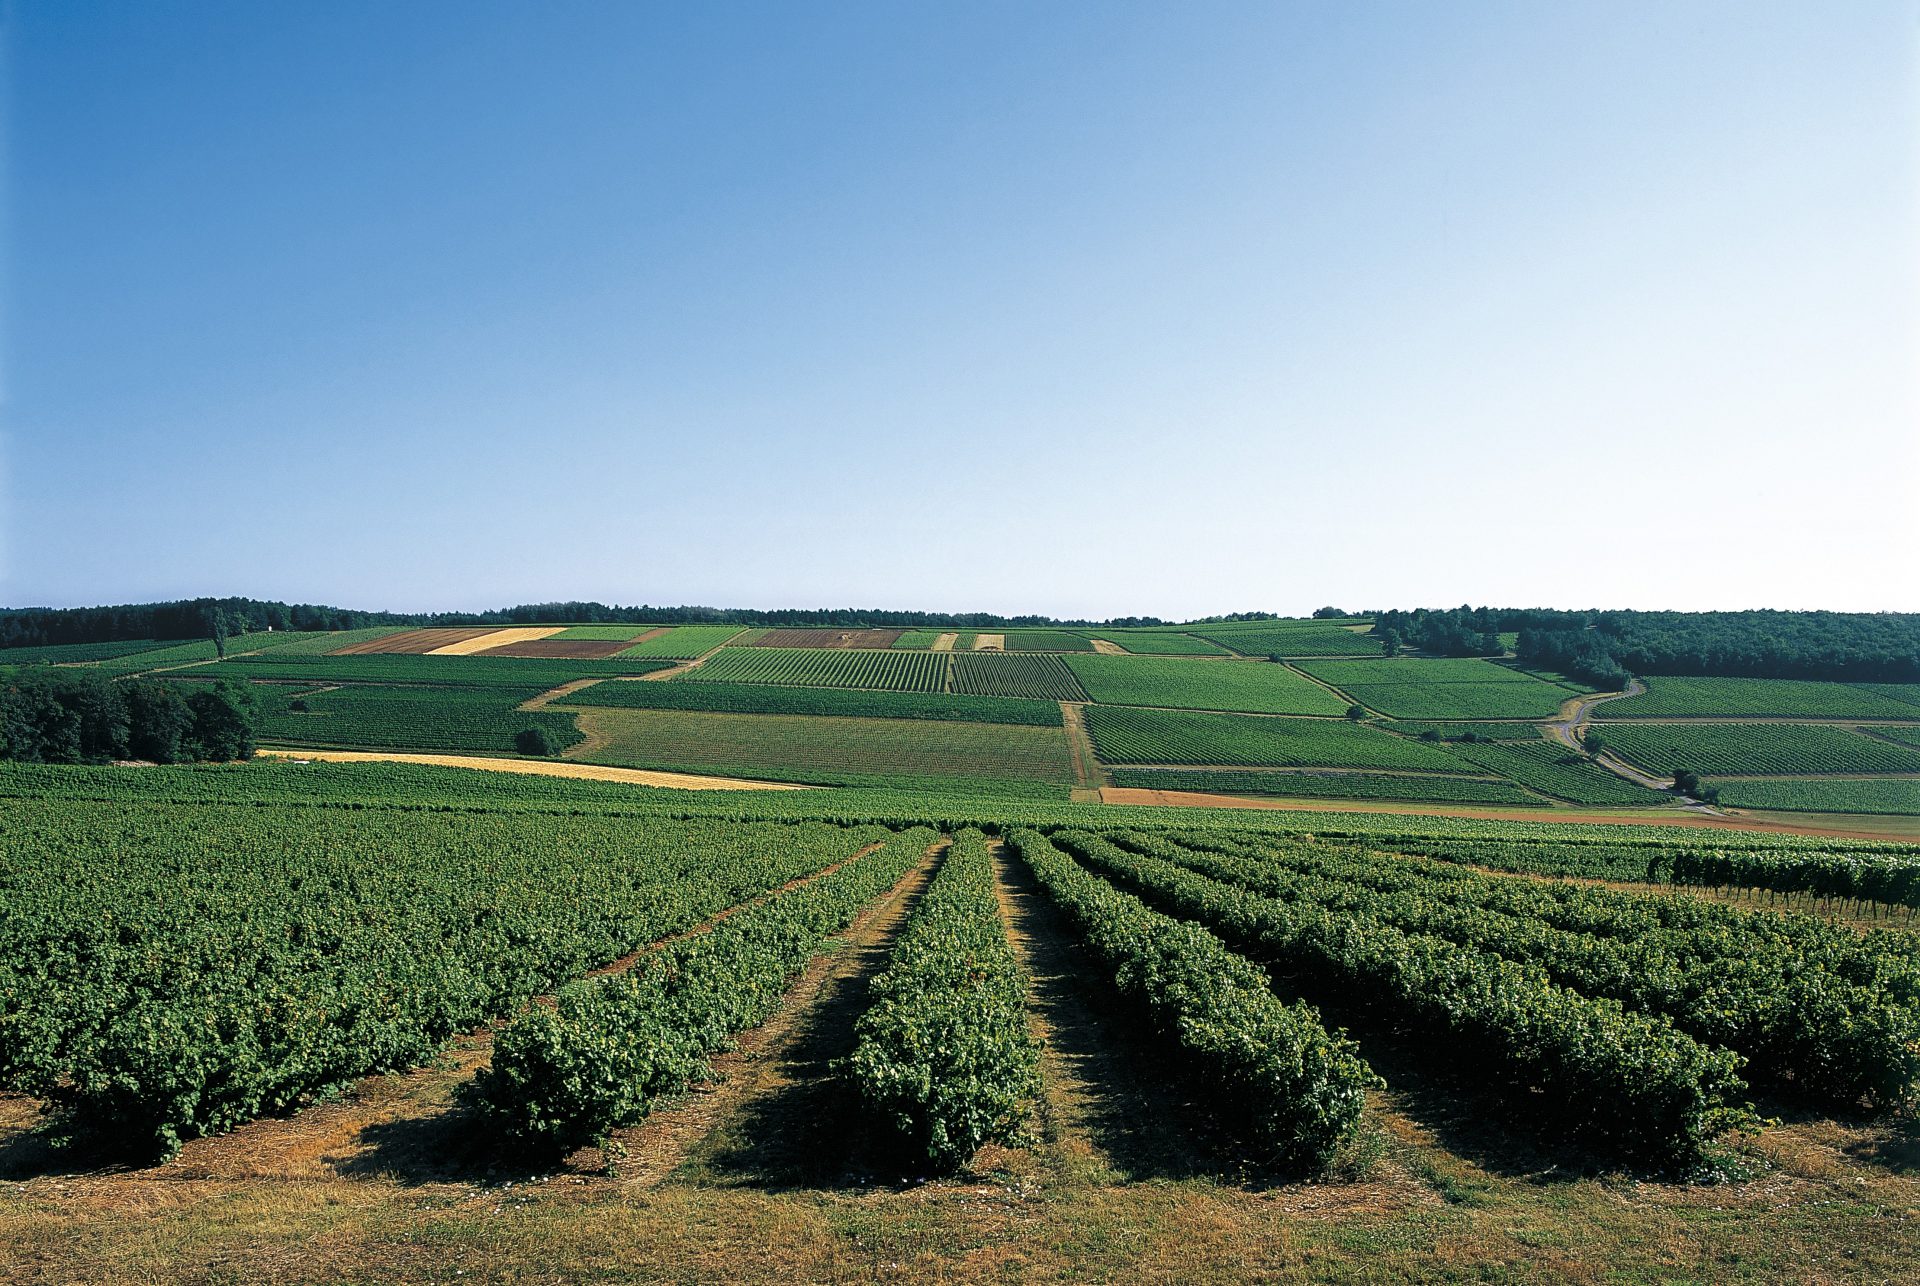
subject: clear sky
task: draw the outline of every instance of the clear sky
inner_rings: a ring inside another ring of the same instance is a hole
[[[75,3],[29,0],[4,10],[4,365],[0,372],[0,603],[66,605],[225,593],[415,611],[567,598],[738,606],[870,605],[1096,616],[1459,604],[1920,609],[1920,3],[981,3]]]

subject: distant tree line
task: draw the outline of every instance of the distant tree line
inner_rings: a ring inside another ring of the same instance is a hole
[[[1890,682],[1920,682],[1920,614],[1758,611],[1716,612],[1574,611],[1461,607],[1456,609],[1376,612],[1373,634],[1433,653],[1452,656],[1499,655],[1501,632],[1517,632],[1516,654],[1521,662],[1574,675],[1605,687],[1624,683],[1629,674],[1821,679]]]
[[[226,682],[185,684],[146,679],[116,682],[104,675],[83,669],[30,667],[0,686],[0,758],[39,763],[94,763],[130,759],[168,763],[251,758],[258,715],[252,694],[245,685]]]

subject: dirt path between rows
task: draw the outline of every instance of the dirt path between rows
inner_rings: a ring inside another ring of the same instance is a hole
[[[952,652],[959,637],[957,632],[940,633],[931,646],[930,651]]]
[[[541,693],[516,707],[519,711],[531,711],[543,709],[558,699],[603,681],[599,676],[571,681],[545,692]]]
[[[1125,649],[1119,645],[1109,640],[1095,638],[1090,640],[1095,652],[1104,655],[1128,655]]]
[[[1084,703],[1062,701],[1060,705],[1074,779],[1073,802],[1099,802],[1098,792],[1101,787],[1113,784],[1099,762],[1084,720]]]
[[[494,757],[405,752],[349,751],[264,746],[255,753],[261,757],[332,762],[394,762],[625,783],[635,785],[687,790],[808,790],[820,788],[804,785],[598,765],[546,759],[511,759]]]
[[[1029,1027],[1044,1042],[1041,1059],[1042,1091],[1035,1123],[1056,1167],[1068,1177],[1098,1183],[1193,1174],[1207,1170],[1204,1148],[1184,1124],[1185,1109],[1162,1076],[1140,1075],[1140,1051],[1120,1036],[1112,989],[1023,863],[998,840],[990,841],[996,873],[996,890],[1014,951],[1029,978]]]
[[[129,1182],[261,1179],[313,1181],[345,1175],[392,1174],[413,1181],[470,1177],[483,1150],[472,1147],[472,1120],[454,1106],[454,1092],[489,1063],[496,1035],[511,1019],[502,1016],[455,1038],[436,1061],[409,1071],[363,1078],[333,1102],[314,1105],[291,1117],[257,1119],[223,1135],[189,1141],[175,1159],[152,1167],[100,1176]],[[809,873],[725,908],[693,926],[653,941],[582,976],[590,978],[619,974],[672,944],[708,932],[745,909],[829,875],[881,847],[876,841]],[[14,1127],[29,1129],[38,1121],[32,1101],[8,1095],[0,1103],[0,1173],[32,1168],[35,1156],[46,1151],[32,1135],[5,1137]],[[554,992],[528,1000],[526,1007],[554,1004]]]
[[[952,841],[943,836],[891,890],[866,908],[839,937],[839,948],[816,957],[789,991],[777,1014],[741,1037],[733,1050],[711,1061],[715,1079],[615,1139],[623,1151],[616,1175],[624,1183],[654,1188],[668,1182],[725,1187],[828,1187],[867,1182],[872,1174],[869,1140],[847,1078],[838,1071],[837,1061],[853,1051],[855,1022],[866,1007],[869,980],[883,968],[898,935]]]

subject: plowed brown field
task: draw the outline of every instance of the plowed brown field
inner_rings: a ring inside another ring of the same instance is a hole
[[[425,654],[447,645],[478,638],[497,632],[494,627],[452,629],[421,629],[405,631],[349,645],[335,650],[330,655],[408,654]]]
[[[890,649],[905,631],[901,630],[773,629],[752,642],[748,646],[767,647],[849,649]]]
[[[600,659],[612,657],[635,645],[633,640],[542,639],[507,643],[486,649],[479,655],[530,658],[567,659]]]

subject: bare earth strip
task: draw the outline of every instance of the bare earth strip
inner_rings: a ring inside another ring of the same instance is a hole
[[[943,633],[938,636],[931,646],[931,651],[953,651],[959,635],[955,633]]]
[[[714,1080],[696,1089],[680,1103],[615,1136],[624,1156],[617,1169],[621,1181],[654,1188],[670,1180],[731,1187],[835,1184],[850,1177],[843,1171],[859,1150],[860,1128],[837,1060],[852,1052],[854,1022],[866,1006],[868,980],[883,967],[896,937],[951,840],[943,838],[887,893],[866,908],[839,937],[839,949],[816,957],[789,991],[780,1010],[764,1024],[742,1035],[733,1050],[711,1060]]]
[[[818,788],[802,785],[546,760],[397,752],[375,752],[264,748],[256,753],[277,758],[334,762],[395,762],[626,783],[635,785],[687,790],[804,790]]]
[[[454,629],[421,629],[397,631],[335,649],[329,655],[339,656],[381,654],[425,654],[440,647],[466,639],[478,638],[494,632],[491,627],[466,627]]]
[[[1060,702],[1074,778],[1073,802],[1099,803],[1099,788],[1113,784],[1099,763],[1084,721],[1084,703]]]
[[[1005,638],[1003,634],[996,634],[982,633],[975,636],[973,651],[1005,651]]]
[[[1092,639],[1090,641],[1096,653],[1104,655],[1127,655],[1126,649],[1111,641],[1102,639]]]
[[[536,696],[520,704],[517,709],[523,711],[541,710],[560,698],[603,681],[599,676],[571,681]]]
[[[432,650],[427,655],[469,655],[484,652],[500,646],[543,639],[562,632],[563,626],[517,627],[492,631],[476,638],[456,641]]]

